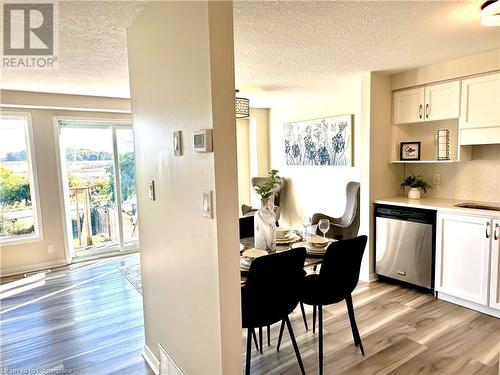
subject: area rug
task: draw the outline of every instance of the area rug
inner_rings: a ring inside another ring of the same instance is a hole
[[[132,265],[125,266],[120,268],[120,270],[127,279],[142,296],[142,282],[140,266],[139,264],[134,264]]]

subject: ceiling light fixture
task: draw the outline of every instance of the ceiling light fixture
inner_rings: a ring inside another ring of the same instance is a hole
[[[500,26],[500,0],[487,0],[481,7],[481,24],[485,26]]]
[[[242,119],[244,118],[248,118],[250,115],[250,103],[249,99],[240,97],[235,97],[235,108],[236,118]],[[235,90],[236,93],[240,92],[238,91],[240,90]]]

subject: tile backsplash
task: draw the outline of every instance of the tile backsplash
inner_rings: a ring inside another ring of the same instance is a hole
[[[471,161],[458,163],[446,164],[425,164],[405,165],[405,175],[414,174],[421,174],[430,182],[432,182],[432,174],[441,174],[441,182],[439,186],[436,186],[424,196],[431,197],[471,200],[491,202],[500,202],[500,145],[482,145],[480,146],[473,146]]]

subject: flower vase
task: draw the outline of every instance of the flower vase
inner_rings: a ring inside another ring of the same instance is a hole
[[[272,197],[262,200],[261,208],[255,213],[254,220],[254,228],[255,232],[254,237],[254,245],[255,249],[275,251],[276,249],[276,218],[274,210]]]

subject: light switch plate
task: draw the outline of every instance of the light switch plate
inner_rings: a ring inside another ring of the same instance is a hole
[[[213,216],[212,203],[212,191],[203,191],[202,196],[202,211],[203,217],[210,218],[210,220]]]
[[[182,131],[175,131],[173,134],[173,144],[174,156],[182,156]]]
[[[155,182],[154,180],[150,180],[149,183],[149,199],[153,201],[157,200],[156,199],[155,192]]]

